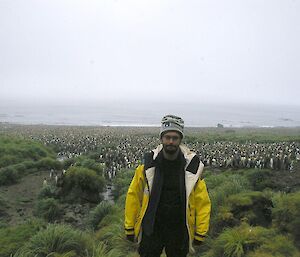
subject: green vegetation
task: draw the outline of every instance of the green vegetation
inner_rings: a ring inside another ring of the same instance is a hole
[[[41,158],[41,159],[37,161],[36,166],[37,168],[41,170],[42,169],[48,170],[52,169],[56,169],[57,170],[61,169],[62,167],[60,162],[54,159],[49,157],[44,157],[46,158]]]
[[[266,188],[274,188],[274,184],[273,184],[271,179],[272,177],[272,172],[269,170],[262,170],[254,169],[248,171],[245,174],[249,181],[254,191],[255,190],[262,190]]]
[[[264,257],[268,256],[285,257],[299,257],[299,248],[297,244],[299,240],[297,228],[299,227],[299,192],[289,194],[269,191],[254,191],[248,177],[241,172],[234,174],[230,171],[217,174],[206,170],[205,177],[214,206],[215,210],[212,215],[211,230],[206,241],[192,256],[217,257],[221,256],[232,257]],[[114,206],[107,202],[102,202],[90,212],[89,224],[97,231],[94,232],[80,231],[65,225],[50,225],[46,228],[41,228],[30,235],[30,240],[9,249],[19,249],[15,257],[40,256],[84,256],[89,257],[128,256],[137,256],[137,244],[125,240],[123,223],[124,217],[124,204],[126,191],[133,175],[133,170],[123,172],[121,176],[114,180],[115,191],[117,196]],[[42,191],[52,192],[49,188]],[[214,201],[218,202],[216,206]]]
[[[96,175],[103,176],[105,165],[97,163],[94,159],[88,158],[84,156],[79,156],[81,157],[76,158],[76,161],[75,166],[78,167],[76,166],[82,167],[93,170],[98,174]]]
[[[114,199],[118,199],[120,196],[125,194],[126,193],[129,186],[134,175],[134,170],[122,170],[119,175],[114,180],[114,188],[112,193],[114,197]]]
[[[221,257],[219,256],[236,257],[290,256],[293,257],[299,256],[299,252],[297,228],[299,228],[299,206],[300,202],[299,193],[291,194],[283,194],[271,191],[268,187],[262,189],[265,191],[255,191],[257,184],[253,183],[253,175],[247,176],[248,172],[240,171],[228,171],[220,173],[216,173],[207,170],[204,174],[213,206],[209,236],[203,245],[197,249],[195,254],[190,256]],[[100,221],[96,235],[97,239],[106,243],[108,248],[123,252],[128,252],[128,256],[132,256],[136,251],[137,245],[128,242],[124,239],[123,222],[125,194],[133,175],[133,171],[124,171],[121,176],[114,180],[116,204],[112,210]],[[265,170],[250,170],[250,173],[256,174],[254,177],[264,177]],[[270,183],[266,175],[266,185]]]
[[[89,225],[94,229],[98,228],[99,223],[101,222],[103,218],[111,212],[113,207],[112,203],[105,201],[103,201],[95,207],[90,213],[89,220]]]
[[[19,225],[10,225],[5,218],[11,209],[5,197],[0,196],[0,257],[12,256],[17,257],[27,257],[31,256],[44,257],[137,257],[137,244],[126,240],[124,232],[124,206],[128,187],[134,174],[134,170],[118,170],[118,175],[113,180],[113,188],[114,204],[102,200],[100,194],[104,189],[105,184],[104,175],[105,164],[99,162],[99,156],[102,152],[102,146],[98,147],[95,151],[58,162],[53,151],[42,144],[30,140],[0,136],[0,185],[7,185],[17,183],[23,176],[40,171],[53,169],[57,170],[66,169],[67,171],[56,187],[54,179],[42,188],[32,203],[34,207],[34,214],[41,219],[34,219]],[[197,248],[195,253],[188,256],[203,257],[299,257],[300,243],[300,204],[299,177],[300,167],[299,162],[294,164],[295,172],[254,169],[250,169],[219,171],[205,170],[204,176],[212,203],[211,221],[209,234],[203,245]],[[275,129],[266,131],[262,130],[217,128],[204,130],[200,133],[191,129],[185,140],[189,142],[195,141],[214,142],[219,140],[241,142],[261,142],[300,141],[298,130],[287,133]],[[80,207],[78,210],[86,222],[79,229],[65,224],[56,224],[64,221],[64,206],[69,213],[73,203],[83,203],[92,208],[88,215],[82,213]],[[21,206],[28,200],[29,196],[20,194],[15,196]],[[295,181],[296,186],[287,190],[287,186],[291,186],[290,181]],[[111,141],[111,148],[115,147],[115,143]]]
[[[46,229],[40,231],[30,238],[29,242],[28,242],[21,247],[14,256],[17,257],[30,257],[34,256],[45,257],[49,256],[64,257],[104,257],[121,256],[121,254],[118,254],[114,251],[109,251],[103,242],[98,242],[93,239],[92,235],[87,232],[83,232],[66,225],[56,225],[52,224],[48,225]]]
[[[270,226],[272,221],[271,216],[272,202],[268,195],[262,192],[254,191],[249,191],[251,192],[246,192],[230,196],[227,203],[229,206],[230,211],[234,217],[238,221],[242,220],[246,220],[250,225],[267,227]]]
[[[19,249],[34,235],[39,231],[45,227],[45,225],[43,221],[39,220],[31,220],[21,225],[8,227],[6,227],[0,228],[0,257],[7,257],[11,255],[9,254],[13,254]]]
[[[234,195],[251,190],[250,189],[250,185],[248,181],[244,176],[237,174],[226,173],[222,173],[218,175],[214,174],[210,171],[205,171],[206,176],[205,179],[211,200],[212,205],[211,222],[215,225],[211,226],[210,233],[215,234],[222,230],[224,226],[232,226],[236,225],[233,215],[227,207],[226,202],[229,196]]]
[[[211,227],[208,240],[206,240],[204,245],[197,251],[196,256],[213,257],[225,256],[232,257],[259,257],[276,256],[280,257],[287,256],[299,256],[299,224],[300,196],[299,192],[289,194],[271,191],[269,186],[271,185],[275,175],[271,176],[269,171],[265,170],[250,170],[242,171],[228,171],[218,174],[214,174],[211,172],[206,172],[206,179],[214,210],[211,219]],[[243,187],[234,186],[236,180],[240,180],[236,185],[243,185]],[[264,191],[253,191],[260,189]],[[277,190],[281,188],[276,187]]]
[[[8,166],[12,164],[15,164],[20,162],[20,160],[39,160],[40,158],[45,157],[51,153],[46,149],[46,148],[39,144],[35,142],[23,139],[4,137],[0,137],[0,151],[1,155],[0,162],[1,167]]]
[[[58,201],[52,198],[46,198],[44,199],[38,200],[38,201],[35,207],[35,215],[38,217],[43,218],[48,222],[52,222],[59,218],[62,212],[62,211],[59,205]]]
[[[254,227],[250,226],[246,223],[244,223],[239,226],[231,229],[227,228],[215,239],[209,241],[210,246],[210,250],[200,256],[209,257],[215,257],[224,256],[228,257],[259,256],[266,256],[263,254],[272,254],[269,256],[295,256],[298,252],[292,241],[290,241],[287,237],[280,235],[273,229],[267,229],[263,227],[258,226]]]
[[[300,190],[299,192],[288,194],[281,194],[277,196],[274,200],[274,208],[272,212],[274,226],[276,226],[280,232],[286,234],[290,234],[293,238],[298,248],[300,248],[300,229],[299,231],[300,225]]]
[[[125,252],[127,254],[124,256],[134,256],[137,252],[137,245],[132,243],[127,240],[124,234],[124,203],[122,198],[120,197],[116,204],[111,212],[102,219],[98,226],[100,229],[96,233],[96,239],[102,241],[107,245],[107,249],[116,251],[118,253],[123,253],[123,257]]]
[[[55,155],[52,151],[41,144],[33,141],[24,139],[0,136],[0,185],[6,185],[16,183],[19,179],[27,174],[31,173],[47,168],[56,168],[59,166],[59,162],[55,160]]]
[[[51,198],[58,198],[59,196],[58,197],[57,187],[56,187],[52,185],[48,185],[43,187],[42,188],[39,193],[38,198],[38,199]]]
[[[87,168],[74,166],[68,169],[64,177],[62,189],[62,195],[66,201],[87,201],[96,203],[100,201],[100,194],[104,189],[105,182],[103,177],[99,176],[95,171]]]
[[[89,246],[89,241],[86,235],[74,229],[69,226],[63,225],[52,225],[47,225],[47,228],[39,232],[31,238],[29,242],[27,243],[17,252],[16,257],[35,256],[39,256],[43,257],[50,256],[47,254],[51,253],[52,255],[57,253],[60,254],[68,254],[68,256],[85,256],[86,251]]]

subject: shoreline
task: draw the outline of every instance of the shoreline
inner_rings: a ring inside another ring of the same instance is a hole
[[[120,124],[116,123],[116,124],[86,124],[64,123],[33,123],[27,122],[29,123],[17,122],[10,122],[0,121],[0,126],[6,125],[11,126],[34,126],[65,127],[89,127],[110,128],[108,127],[115,128],[148,128],[159,129],[160,127],[156,124]],[[245,126],[241,125],[236,125],[220,127],[214,126],[186,125],[185,128],[188,129],[215,129],[219,130],[238,129],[281,129],[279,128],[286,129],[300,129],[300,126],[286,126],[280,125],[282,126],[260,125],[255,125],[251,126],[249,125]]]

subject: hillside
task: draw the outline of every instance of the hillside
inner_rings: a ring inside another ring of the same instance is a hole
[[[27,220],[33,216],[33,209],[38,195],[43,185],[43,181],[46,176],[48,177],[48,172],[44,171],[30,174],[22,178],[19,183],[11,185],[5,186],[0,186],[0,194],[2,199],[5,203],[6,207],[5,208],[1,207],[2,211],[4,214],[3,221],[7,221],[11,225],[19,224]]]
[[[17,137],[10,135],[0,138],[1,163],[0,176],[3,182],[0,187],[0,257],[12,256],[17,257],[45,256],[52,254],[57,257],[110,257],[137,257],[137,244],[127,241],[124,235],[124,205],[126,193],[136,166],[140,161],[135,157],[142,154],[142,147],[153,139],[152,134],[127,134],[120,128],[107,136],[103,131],[98,134],[84,134],[90,129],[76,128],[73,132],[68,127],[63,137],[57,136],[65,130],[59,127],[56,134],[48,134],[44,138],[39,129],[30,133],[35,140],[24,137]],[[240,143],[228,141],[202,142],[190,136],[190,146],[197,150],[206,152],[203,156],[205,163],[204,178],[207,184],[213,208],[212,209],[209,237],[201,247],[197,248],[193,257],[218,257],[222,256],[235,257],[298,257],[300,248],[299,220],[300,212],[300,176],[299,141],[268,143],[256,143],[250,142]],[[270,166],[266,159],[271,152],[278,160],[278,165]],[[249,166],[242,162],[238,155],[249,153]],[[107,196],[111,189],[115,201],[103,201]],[[57,184],[54,178],[54,174],[58,174]],[[47,185],[42,182],[46,177]],[[231,161],[223,165],[224,160]],[[52,169],[52,180],[49,176]],[[96,142],[102,142],[96,147]]]

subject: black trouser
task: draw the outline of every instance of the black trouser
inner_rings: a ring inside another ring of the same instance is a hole
[[[139,246],[139,250],[138,251],[141,257],[159,257],[165,247],[166,256],[171,257],[186,257],[189,250],[188,238],[186,229],[180,224],[158,224],[156,223],[154,227],[154,231],[152,235],[148,236],[143,233],[141,242]]]

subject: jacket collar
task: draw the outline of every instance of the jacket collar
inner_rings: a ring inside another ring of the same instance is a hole
[[[182,144],[180,146],[181,153],[182,152],[184,157],[186,161],[186,167],[189,164],[192,159],[196,154],[193,152],[186,146]],[[156,147],[156,148],[152,150],[154,154],[153,155],[153,160],[155,160],[158,156],[161,151],[162,151],[163,147],[163,145],[161,144]]]

